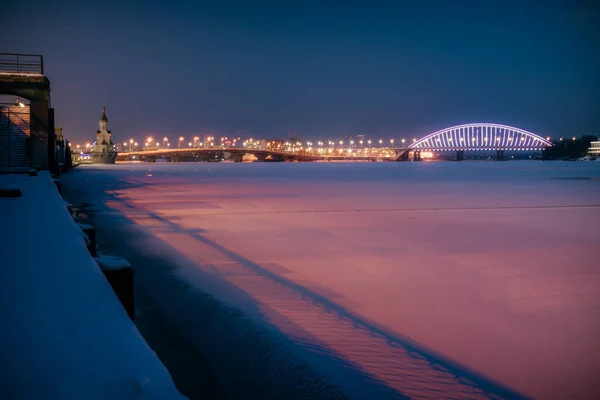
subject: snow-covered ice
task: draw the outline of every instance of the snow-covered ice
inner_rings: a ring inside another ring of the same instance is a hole
[[[183,399],[182,395],[177,391],[168,372],[138,332],[86,248],[85,236],[70,216],[48,172],[42,171],[35,177],[24,175],[0,175],[0,186],[13,185],[20,188],[23,194],[21,198],[0,198],[0,322],[0,399]]]
[[[450,397],[467,398],[532,396],[538,398],[594,398],[600,395],[596,372],[600,367],[600,274],[598,256],[600,241],[600,168],[597,163],[526,162],[400,163],[129,164],[79,167],[65,178],[66,183],[98,208],[98,219],[129,237],[140,251],[163,253],[176,260],[175,274],[195,291],[206,292],[271,330],[290,339],[290,353],[346,392],[364,398],[375,382],[409,397],[431,398]],[[202,328],[187,329],[194,324],[193,303],[177,313],[177,329],[203,334]],[[214,342],[209,345],[222,350],[229,345]],[[370,379],[356,379],[352,368]],[[233,385],[240,377],[228,376]],[[134,266],[143,275],[144,266]]]

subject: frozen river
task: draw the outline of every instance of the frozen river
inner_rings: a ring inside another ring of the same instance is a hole
[[[137,286],[152,313],[209,364],[223,398],[252,393],[264,398],[472,398],[517,397],[589,399],[600,396],[597,372],[600,368],[600,162],[526,162],[394,163],[123,164],[111,166],[81,166],[64,177],[70,200],[91,203],[100,234],[105,237],[104,251],[127,257],[136,265]]]

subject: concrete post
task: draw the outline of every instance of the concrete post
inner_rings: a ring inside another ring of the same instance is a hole
[[[58,165],[56,157],[56,137],[55,133],[54,108],[48,108],[48,114],[47,137],[47,148],[48,168],[52,174],[58,174]]]
[[[30,139],[31,147],[30,146],[32,165],[35,167],[39,167],[44,170],[48,170],[50,166],[49,161],[49,148],[48,150],[49,136],[48,131],[49,119],[48,100],[32,100],[30,104],[31,120],[30,125],[31,135]]]
[[[233,153],[232,157],[234,162],[242,162],[243,160],[243,154],[240,152],[235,152],[237,153]]]

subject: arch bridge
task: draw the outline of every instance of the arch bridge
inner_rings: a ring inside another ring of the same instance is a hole
[[[470,123],[446,128],[427,135],[411,144],[407,153],[412,151],[414,160],[420,160],[420,151],[457,151],[457,160],[464,160],[464,151],[496,151],[498,159],[503,159],[505,151],[531,151],[542,150],[553,145],[550,141],[534,133],[515,127],[491,123]]]

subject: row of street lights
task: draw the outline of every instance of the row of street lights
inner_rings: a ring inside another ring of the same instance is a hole
[[[379,144],[379,148],[383,148],[384,140],[379,138],[375,143],[372,139],[364,140],[365,139],[355,140],[351,139],[347,142],[341,140],[337,141],[331,140],[313,142],[308,140],[303,143],[299,141],[295,142],[279,140],[269,140],[269,146],[272,142],[277,148],[284,147],[285,151],[296,151],[305,149],[320,148],[336,148],[336,142],[341,150],[346,143],[349,149],[365,148],[371,148],[374,143]],[[217,147],[236,147],[238,143],[242,143],[242,147],[253,149],[260,147],[261,141],[250,138],[242,142],[240,138],[232,138],[222,137],[218,143]],[[203,141],[196,135],[191,141],[187,143],[188,147],[215,147],[215,140],[214,136],[205,136]],[[130,152],[138,150],[138,143],[131,137],[129,141],[123,142],[123,151],[129,150]],[[148,149],[153,147],[158,148],[162,145],[150,135],[144,142],[144,148]],[[91,147],[91,143],[86,143],[84,146],[77,144],[76,147],[78,151],[89,151]],[[163,137],[162,142],[163,148],[170,148],[171,144],[168,137]],[[185,147],[185,138],[182,136],[177,139],[177,148],[181,150],[182,142]],[[395,139],[389,139],[390,148],[394,146]],[[403,147],[407,143],[404,138],[399,140]],[[414,143],[417,139],[413,137],[412,142]],[[576,137],[572,137],[573,141],[577,140]],[[563,141],[562,136],[558,141]],[[546,140],[550,140],[549,136]]]
[[[156,147],[156,148],[160,147],[161,143],[157,140],[156,140],[151,136],[146,139],[144,143],[144,147],[148,148],[149,147]],[[194,136],[192,142],[188,142],[188,147],[197,146],[202,148],[203,144],[198,136]],[[162,144],[163,148],[170,148],[171,144],[168,137],[163,137]],[[178,146],[178,149],[181,149],[182,143],[184,143],[185,139],[183,136],[179,137],[177,142]],[[204,138],[211,141],[209,144],[207,141],[207,145],[214,146],[214,141],[213,143],[214,137],[206,137]],[[132,143],[133,139],[130,139],[130,143]],[[137,143],[134,144],[137,146]],[[131,152],[131,145],[130,150]],[[126,145],[126,143],[123,144]]]
[[[91,142],[90,144],[89,142],[84,145],[76,144],[75,147],[79,153],[80,152],[84,150],[89,151],[91,147]],[[69,147],[71,147],[71,145],[69,142]]]
[[[337,141],[331,140],[321,141],[317,141],[316,144],[321,147],[335,147],[335,143],[339,143],[340,147],[347,143],[349,148],[358,148],[359,145],[361,149],[365,146],[370,147],[374,144],[372,139],[365,140],[361,139],[356,141],[351,139],[348,143],[343,140]],[[261,141],[255,140],[251,138],[242,142],[240,138],[233,138],[221,137],[217,147],[236,147],[238,143],[243,143],[241,147],[254,148],[259,146]],[[206,136],[202,142],[199,137],[195,136],[191,141],[187,143],[188,147],[215,147],[215,141],[213,136]],[[314,147],[315,143],[311,141],[299,142],[279,141],[273,140],[273,143],[279,142],[287,148],[292,147],[305,148]],[[144,148],[157,148],[161,147],[161,142],[150,135],[144,142]],[[132,138],[127,142],[123,142],[123,150],[133,151],[138,148],[138,143]],[[162,148],[171,148],[171,143],[168,137],[163,137],[162,144]],[[182,136],[177,139],[177,148],[180,149],[185,145],[185,138]],[[379,143],[379,147],[383,147],[384,141],[382,138],[374,143]],[[394,146],[395,140],[389,139],[390,148]],[[400,139],[401,144],[406,144],[406,139]],[[413,143],[417,140],[413,138]]]

